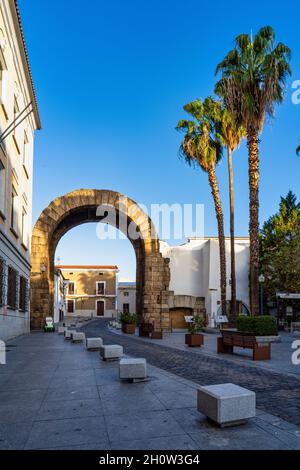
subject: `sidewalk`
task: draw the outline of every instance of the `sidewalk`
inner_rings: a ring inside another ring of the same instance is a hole
[[[196,394],[197,384],[152,366],[148,369],[150,382],[136,384],[120,383],[118,376],[118,363],[104,363],[97,352],[87,352],[82,344],[72,344],[57,334],[33,333],[8,342],[7,365],[0,367],[0,449],[188,449],[300,449],[300,427],[261,411],[245,425],[232,428],[220,429],[210,424],[196,409]]]

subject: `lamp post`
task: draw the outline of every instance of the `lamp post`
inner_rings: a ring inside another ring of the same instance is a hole
[[[265,281],[265,276],[262,274],[261,273],[259,277],[260,291],[260,313],[262,316],[263,312],[263,284]]]

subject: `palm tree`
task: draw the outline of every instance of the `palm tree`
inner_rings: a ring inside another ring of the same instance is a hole
[[[232,154],[239,146],[242,140],[245,136],[245,129],[241,126],[236,124],[236,123],[229,111],[224,104],[224,102],[215,100],[209,97],[210,108],[216,123],[216,127],[221,143],[227,148],[229,183],[230,220],[230,232],[231,254],[231,307],[230,312],[233,320],[237,316],[236,293],[236,281],[235,258],[235,242],[234,219],[234,184],[232,160]]]
[[[300,145],[299,145],[296,150],[297,155],[300,156]]]
[[[183,156],[187,163],[191,165],[198,165],[207,174],[214,202],[218,228],[220,268],[220,280],[221,300],[222,314],[226,315],[226,262],[225,247],[224,226],[223,213],[218,184],[215,170],[216,164],[220,161],[222,154],[222,145],[217,134],[213,116],[210,110],[209,103],[206,99],[203,103],[199,99],[185,105],[183,109],[192,116],[193,120],[180,120],[176,129],[185,133],[180,149],[180,155]]]
[[[216,73],[221,72],[222,76],[216,88],[222,93],[226,106],[234,117],[237,124],[246,127],[249,161],[249,191],[250,195],[249,202],[250,215],[249,222],[250,248],[250,306],[252,315],[257,314],[259,309],[259,290],[258,279],[259,257],[259,134],[261,133],[266,115],[273,116],[274,112],[274,105],[283,102],[284,90],[287,76],[291,74],[289,63],[291,55],[290,49],[282,43],[275,44],[275,35],[273,30],[269,25],[259,30],[254,39],[246,34],[239,35],[235,41],[235,47],[217,67]]]

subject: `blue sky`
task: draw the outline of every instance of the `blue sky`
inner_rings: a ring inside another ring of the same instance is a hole
[[[274,28],[278,39],[291,46],[293,76],[290,80],[285,103],[276,112],[276,120],[265,126],[261,144],[260,218],[262,222],[277,209],[280,196],[291,189],[300,197],[299,171],[300,161],[295,155],[295,148],[300,137],[300,107],[291,103],[291,81],[300,79],[299,2],[288,8],[277,8],[272,1],[258,1],[244,2],[241,9],[241,1],[151,0],[119,0],[115,1],[93,0],[84,3],[80,0],[19,0],[22,19],[39,106],[43,129],[36,136],[34,180],[34,221],[53,198],[79,188],[103,188],[116,190],[144,204],[159,203],[205,203],[205,234],[210,235],[216,234],[215,215],[206,175],[187,166],[178,157],[180,137],[173,128],[183,116],[182,105],[196,97],[204,98],[212,92],[215,81],[214,72],[216,65],[233,45],[234,37],[243,32],[256,32],[262,25],[271,24]],[[72,229],[60,242],[57,252],[63,263],[117,263],[121,269],[121,275],[133,277],[135,260],[132,248],[128,240],[112,241],[99,241],[96,237],[94,223]],[[246,148],[244,144],[234,155],[236,224],[237,235],[246,235],[248,230],[248,184]],[[217,167],[228,233],[228,181],[226,159]]]

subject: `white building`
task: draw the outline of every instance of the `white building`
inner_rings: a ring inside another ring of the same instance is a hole
[[[0,0],[0,7],[0,339],[5,340],[29,331],[29,291],[30,255],[32,216],[32,184],[34,132],[41,127],[35,95],[22,29],[20,17],[16,1],[12,0]]]
[[[67,282],[64,277],[60,269],[55,268],[54,277],[54,290],[55,294],[54,301],[54,323],[62,322],[66,314],[66,300]]]
[[[131,313],[136,314],[136,282],[132,281],[121,281],[118,283],[117,306],[118,312],[125,313]]]
[[[171,276],[169,289],[174,292],[174,296],[189,296],[192,298],[200,297],[205,299],[205,305],[209,326],[215,326],[217,317],[220,312],[221,298],[220,287],[219,249],[218,240],[215,236],[214,237],[189,238],[186,244],[178,246],[170,246],[165,242],[161,242],[161,251],[164,257],[170,258],[170,272]],[[245,237],[236,237],[235,242],[236,268],[237,290],[237,298],[240,312],[249,310],[249,296],[248,292],[249,278],[249,238]],[[227,298],[229,301],[231,297],[230,276],[231,272],[230,265],[230,238],[226,238],[227,285]]]

